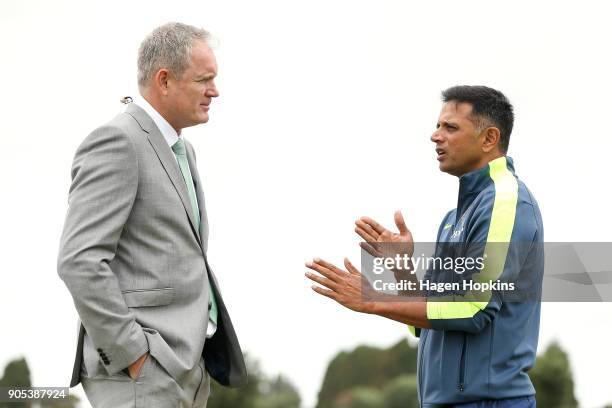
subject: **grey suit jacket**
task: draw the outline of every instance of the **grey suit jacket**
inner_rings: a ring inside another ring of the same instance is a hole
[[[174,379],[179,380],[197,365],[202,354],[209,374],[223,385],[239,386],[246,382],[247,375],[242,353],[215,277],[207,261],[208,226],[201,183],[196,166],[194,148],[187,142],[187,154],[200,208],[201,223],[198,230],[185,184],[173,153],[151,118],[138,106],[130,103],[125,112],[91,133],[78,148],[73,163],[69,202],[58,258],[58,272],[70,291],[79,316],[77,350],[70,387],[79,384],[82,363],[89,377],[108,376],[126,368],[147,350]],[[205,336],[208,322],[209,280],[215,293],[218,307],[218,326],[215,335],[207,340]]]

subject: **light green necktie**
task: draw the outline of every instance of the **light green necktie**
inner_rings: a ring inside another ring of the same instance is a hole
[[[200,221],[199,208],[193,181],[189,168],[184,140],[180,137],[177,142],[172,147],[173,152],[174,152],[187,188],[188,193],[192,208],[195,214],[197,228],[200,229]],[[209,281],[209,289],[210,305],[209,318],[216,326],[218,313],[215,297]]]

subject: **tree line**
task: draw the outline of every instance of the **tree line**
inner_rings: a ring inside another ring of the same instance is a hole
[[[418,408],[416,367],[417,348],[404,339],[388,348],[380,348],[362,345],[350,351],[339,352],[328,364],[318,396],[316,408]],[[268,375],[261,370],[256,360],[247,355],[246,359],[249,373],[249,381],[246,387],[235,389],[223,387],[212,381],[208,408],[301,408],[301,398],[297,389],[287,378],[281,375]],[[575,396],[573,376],[567,353],[556,343],[552,343],[537,357],[535,366],[528,372],[535,388],[538,408],[578,408],[578,402]],[[25,358],[19,358],[8,363],[0,380],[0,387],[31,387],[30,371]],[[38,406],[26,401],[17,403],[0,402],[0,408],[8,407],[75,408],[79,407],[79,399],[72,394],[67,401],[43,401]],[[601,408],[612,408],[611,404]]]

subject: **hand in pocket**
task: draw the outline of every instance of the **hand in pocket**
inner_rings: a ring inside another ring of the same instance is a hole
[[[149,355],[149,352],[145,352],[145,354],[144,354],[128,367],[128,374],[132,380],[136,380],[140,375],[141,370],[144,363]]]

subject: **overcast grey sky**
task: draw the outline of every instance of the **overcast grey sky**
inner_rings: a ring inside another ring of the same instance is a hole
[[[440,109],[439,92],[455,84],[484,84],[503,90],[515,105],[517,118],[509,149],[519,176],[527,183],[541,205],[547,241],[609,241],[610,171],[611,130],[607,125],[611,93],[610,12],[606,2],[376,1],[183,1],[111,2],[4,0],[0,23],[3,86],[0,113],[2,199],[0,213],[3,283],[0,287],[0,316],[3,326],[0,350],[0,366],[20,355],[27,356],[36,386],[65,385],[69,380],[76,341],[76,313],[68,292],[56,273],[56,255],[67,202],[71,161],[77,146],[88,133],[123,109],[119,97],[136,94],[136,50],[143,37],[157,25],[174,20],[206,27],[218,38],[219,98],[212,103],[210,123],[184,131],[198,152],[199,168],[205,187],[211,228],[209,258],[217,274],[244,349],[260,361],[266,373],[284,373],[297,385],[307,408],[314,404],[326,365],[336,352],[365,343],[385,347],[409,335],[404,326],[384,319],[352,313],[313,293],[304,276],[303,262],[317,255],[339,263],[344,255],[359,262],[358,240],[351,227],[356,216],[369,215],[391,226],[393,210],[401,209],[417,241],[433,241],[442,216],[456,204],[457,179],[439,172],[430,138]],[[540,350],[556,338],[569,353],[582,408],[599,408],[612,401],[609,379],[612,304],[547,304],[543,305]]]

